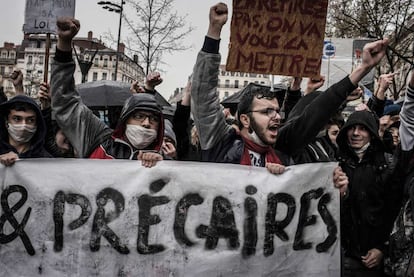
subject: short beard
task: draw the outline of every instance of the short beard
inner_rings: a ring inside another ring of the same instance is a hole
[[[253,117],[250,116],[250,121],[249,134],[253,134],[254,133],[260,141],[261,143],[258,144],[267,145],[271,145],[264,139],[263,135],[258,133],[257,130],[259,129]]]

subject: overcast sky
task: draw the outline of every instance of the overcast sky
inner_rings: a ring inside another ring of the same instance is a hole
[[[164,82],[157,89],[167,98],[172,94],[175,88],[185,86],[187,78],[191,73],[197,53],[201,48],[208,26],[208,20],[209,8],[220,1],[216,0],[174,0],[176,10],[182,15],[187,15],[187,23],[192,25],[195,29],[192,34],[188,37],[188,45],[192,45],[192,49],[171,55],[164,56],[164,61],[168,64],[162,67],[166,71],[163,75]],[[81,21],[81,29],[78,36],[83,37],[87,37],[87,32],[91,30],[97,38],[111,32],[116,38],[118,30],[119,15],[115,13],[106,11],[96,4],[100,0],[77,0],[76,7],[75,17]],[[2,9],[0,9],[0,17],[3,21],[0,25],[0,42],[2,46],[4,42],[12,42],[16,44],[20,44],[23,37],[22,27],[24,22],[25,0],[18,0],[16,1],[8,1],[2,5]],[[230,17],[222,33],[221,51],[222,55],[222,63],[225,63],[227,52],[227,48],[229,37]],[[121,40],[129,35],[129,31],[124,23],[121,33]],[[232,0],[220,0],[231,8]],[[114,3],[121,3],[115,0]]]

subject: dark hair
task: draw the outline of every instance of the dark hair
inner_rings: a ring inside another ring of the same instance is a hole
[[[271,91],[270,87],[251,83],[248,87],[249,87],[249,89],[245,91],[245,93],[241,96],[240,101],[238,104],[237,113],[237,118],[239,123],[239,127],[241,128],[243,127],[240,122],[240,116],[241,114],[245,114],[251,111],[253,101],[255,97],[259,99],[265,98],[266,99],[271,100],[276,99],[277,101],[276,94],[272,91]]]
[[[33,106],[31,104],[23,102],[14,102],[16,103],[12,103],[8,108],[8,112],[9,114],[11,110],[21,111],[25,112],[29,110],[34,111],[35,111]]]

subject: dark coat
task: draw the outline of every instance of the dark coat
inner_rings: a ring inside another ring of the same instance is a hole
[[[342,201],[341,212],[341,232],[342,246],[345,251],[345,255],[360,260],[362,255],[366,255],[368,250],[376,248],[384,252],[385,243],[392,225],[387,207],[391,203],[388,203],[388,194],[390,190],[389,180],[392,173],[392,167],[390,163],[386,158],[382,143],[378,135],[378,120],[371,112],[365,111],[360,111],[352,113],[338,135],[337,140],[339,149],[338,160],[343,170],[347,175],[349,179],[349,191],[347,197]],[[371,134],[371,139],[370,144],[361,161],[348,144],[347,130],[357,124],[365,126]]]

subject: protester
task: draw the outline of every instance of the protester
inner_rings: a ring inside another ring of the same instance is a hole
[[[78,20],[67,17],[62,17],[57,20],[58,32],[58,39],[51,77],[52,106],[56,121],[62,129],[80,157],[86,157],[98,159],[137,159],[142,161],[142,166],[151,167],[164,158],[160,153],[164,134],[164,121],[161,109],[153,95],[146,93],[133,94],[124,104],[117,127],[113,131],[102,122],[83,104],[75,87],[73,75],[75,70],[75,64],[72,58],[72,39],[78,33],[80,25]]]
[[[155,88],[157,85],[161,84],[163,80],[159,72],[151,72],[147,75],[144,86],[140,85],[138,80],[134,81],[131,85],[130,89],[131,93],[147,93],[154,94],[157,92]]]
[[[280,104],[281,106],[280,110],[281,118],[281,124],[285,124],[284,123],[289,117],[290,113],[294,108],[298,102],[302,97],[302,93],[301,88],[302,78],[300,77],[292,77],[291,83],[289,87],[287,88],[284,99],[282,105],[279,101],[279,99],[277,95],[276,94],[276,99],[278,99],[279,106]]]
[[[334,115],[329,121],[321,132],[317,136],[314,140],[304,147],[302,151],[298,151],[293,154],[293,159],[296,164],[299,164],[315,162],[332,162],[337,161],[336,157],[338,146],[337,148],[336,138],[338,134],[341,127],[343,126],[344,122],[343,118],[339,115]]]
[[[337,141],[339,149],[338,159],[341,167],[349,178],[349,191],[347,197],[343,198],[341,204],[341,244],[343,251],[343,276],[382,276],[382,265],[385,245],[392,223],[390,212],[387,208],[391,203],[387,202],[390,198],[392,193],[390,189],[391,185],[392,167],[387,160],[382,142],[378,134],[379,124],[378,117],[370,111],[365,110],[352,113],[338,134]]]
[[[172,123],[169,120],[165,119],[164,122],[165,129],[162,147],[162,151],[164,156],[169,158],[172,159],[176,159],[177,157],[177,149],[176,151],[177,140],[176,135],[173,129]]]
[[[377,115],[379,117],[383,116],[386,99],[385,98],[385,94],[388,89],[390,84],[392,84],[395,73],[390,73],[388,74],[383,74],[379,76],[378,81],[378,85],[371,98],[369,99],[367,104],[370,109],[370,110],[374,111]]]
[[[43,81],[40,85],[39,90],[37,96],[40,101],[42,114],[46,125],[47,131],[45,145],[46,150],[54,157],[59,157],[70,158],[77,157],[77,154],[73,148],[70,142],[65,135],[63,131],[56,122],[56,121],[52,119],[51,98],[50,85]]]
[[[0,104],[1,104],[7,101],[8,99],[4,91],[4,89],[2,85],[0,88]]]
[[[15,94],[18,95],[20,94],[24,94],[23,79],[24,76],[23,75],[22,71],[18,69],[16,69],[11,73],[10,78],[12,82],[15,89]]]
[[[400,174],[395,182],[400,181],[401,185],[402,203],[402,207],[395,222],[395,224],[390,236],[389,256],[386,262],[387,273],[391,276],[401,277],[412,276],[414,269],[414,177],[414,71],[412,70],[404,102],[400,114],[400,124],[399,128],[400,140],[400,144],[398,151],[396,173]],[[397,200],[394,207],[399,207]]]
[[[2,126],[0,129],[0,162],[7,166],[11,166],[20,158],[31,158],[52,157],[44,148],[44,143],[46,132],[45,122],[44,121],[39,107],[33,99],[24,95],[17,95],[8,101],[0,104],[0,125]]]
[[[337,111],[318,134],[315,139],[306,145],[303,149],[299,150],[292,154],[292,158],[296,164],[310,163],[313,162],[321,162],[336,161],[336,152],[337,148],[336,143],[336,137],[343,123],[342,118]],[[304,92],[304,96],[300,99],[292,109],[291,113],[289,114],[288,121],[301,115],[306,107],[314,100],[321,95],[322,92],[317,90],[324,85],[325,80],[324,76],[320,76],[320,78],[308,78],[307,86]]]
[[[203,161],[222,162],[266,167],[271,173],[280,174],[285,171],[285,165],[292,164],[289,156],[312,140],[351,91],[355,89],[357,83],[377,64],[384,54],[386,42],[382,41],[369,44],[364,50],[364,56],[363,63],[349,76],[326,92],[323,97],[319,97],[309,105],[299,117],[287,123],[279,130],[280,124],[279,105],[270,90],[258,89],[253,89],[243,96],[238,106],[238,120],[240,124],[240,134],[233,128],[225,123],[218,100],[217,87],[220,61],[219,46],[221,29],[227,20],[227,6],[222,2],[210,8],[210,22],[208,31],[202,50],[199,54],[194,68],[192,88],[192,111],[199,134],[201,147],[203,151]],[[347,181],[345,176],[338,167],[335,171],[334,181],[343,181],[342,193],[344,193]],[[276,151],[271,147],[275,144]]]

